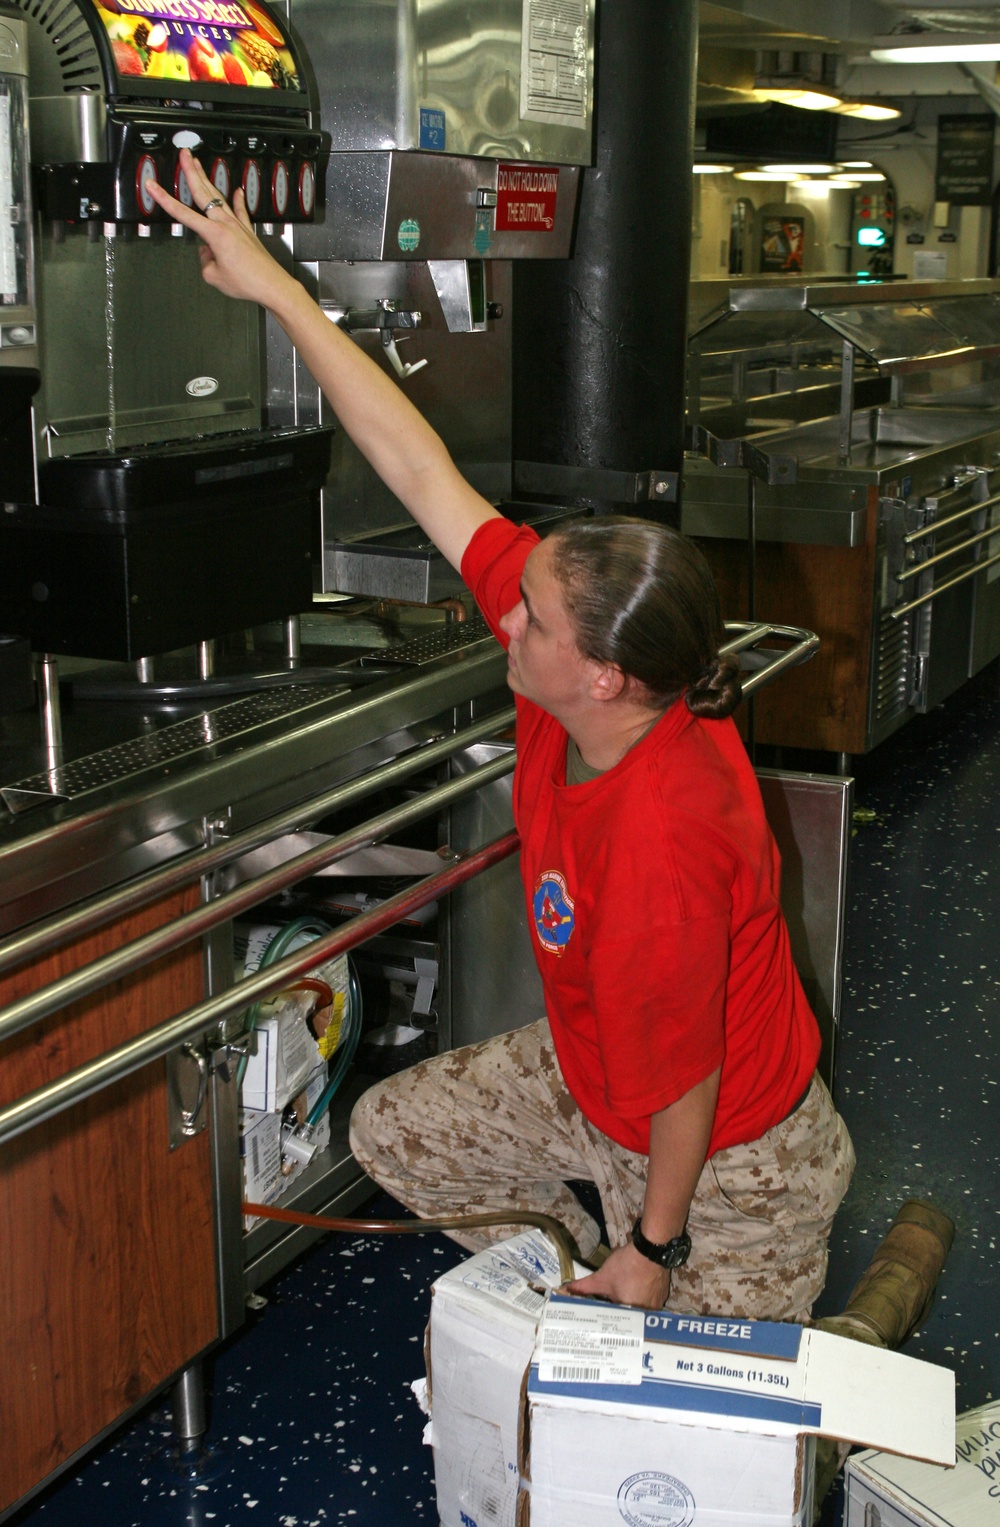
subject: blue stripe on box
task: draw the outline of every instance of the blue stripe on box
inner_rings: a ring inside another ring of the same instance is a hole
[[[683,1384],[644,1376],[641,1385],[627,1385],[545,1382],[540,1379],[537,1364],[533,1363],[529,1374],[528,1395],[555,1396],[686,1412],[693,1412],[768,1422],[778,1422],[797,1428],[820,1428],[822,1407],[805,1401],[750,1394],[742,1390]]]
[[[714,1349],[750,1355],[793,1361],[798,1357],[803,1329],[799,1324],[730,1319],[722,1316],[699,1317],[678,1315],[669,1311],[646,1312],[644,1335],[646,1341]],[[577,1308],[589,1302],[598,1312],[607,1306],[599,1301],[587,1301],[565,1295],[553,1294],[550,1299],[551,1305],[572,1304]]]

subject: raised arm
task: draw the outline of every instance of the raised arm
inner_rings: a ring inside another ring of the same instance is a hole
[[[463,479],[440,438],[387,374],[324,315],[299,282],[273,259],[256,237],[246,213],[242,190],[235,191],[232,208],[218,201],[218,192],[188,150],[181,150],[181,164],[196,206],[189,209],[155,182],[150,192],[169,217],[198,233],[204,279],[227,296],[258,302],[272,313],[296,347],[352,441],[454,567],[459,568],[468,543],[478,527],[498,512]],[[210,207],[207,216],[194,208]]]

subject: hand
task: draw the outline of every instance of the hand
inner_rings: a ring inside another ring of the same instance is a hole
[[[586,1297],[607,1299],[614,1303],[632,1305],[650,1309],[661,1309],[670,1293],[671,1270],[659,1266],[640,1254],[630,1242],[611,1253],[597,1272],[565,1285],[562,1292]]]
[[[272,257],[256,237],[247,214],[242,189],[235,190],[232,208],[226,203],[212,207],[207,215],[200,210],[219,197],[219,192],[189,150],[181,149],[180,164],[192,194],[195,207],[187,207],[154,181],[149,184],[150,194],[171,219],[196,232],[201,240],[199,251],[204,279],[227,296],[259,302],[272,309],[283,294],[297,288],[297,283]]]

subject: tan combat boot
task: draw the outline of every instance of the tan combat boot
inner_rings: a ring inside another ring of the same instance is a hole
[[[893,1224],[852,1293],[842,1314],[819,1322],[820,1328],[891,1349],[898,1348],[925,1320],[932,1304],[935,1288],[954,1239],[955,1225],[944,1213],[925,1202],[911,1199],[899,1209]]]
[[[955,1224],[943,1212],[920,1200],[905,1202],[850,1297],[842,1314],[816,1321],[817,1328],[848,1338],[891,1349],[898,1348],[927,1319],[937,1283],[954,1240]],[[814,1523],[818,1522],[821,1505],[850,1451],[850,1444],[823,1437],[817,1438]]]

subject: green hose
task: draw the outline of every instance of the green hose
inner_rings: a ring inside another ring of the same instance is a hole
[[[256,970],[262,970],[275,963],[290,951],[291,946],[302,933],[309,933],[316,937],[321,937],[333,931],[329,924],[317,918],[307,915],[299,918],[279,929],[267,945]],[[247,1032],[256,1028],[260,1018],[262,1002],[255,1002],[247,1011],[245,1025]],[[237,1087],[241,1089],[250,1057],[243,1055],[240,1059],[236,1076]],[[356,983],[352,976],[347,1009],[344,1016],[345,1028],[349,1027],[353,994]],[[360,1034],[360,991],[358,988],[359,1002],[359,1020],[357,1026],[357,1034],[351,1054],[352,1059]],[[347,1036],[342,1036],[337,1053],[338,1057]]]

